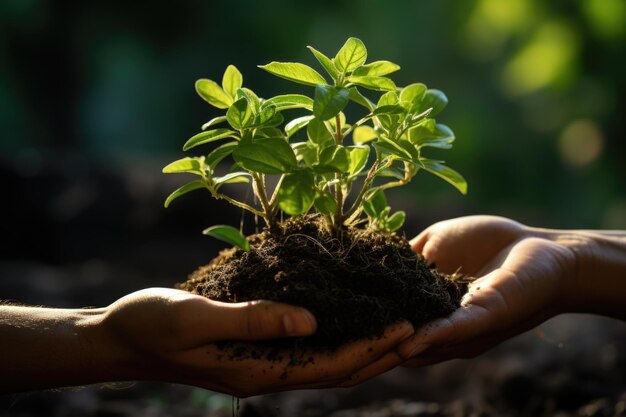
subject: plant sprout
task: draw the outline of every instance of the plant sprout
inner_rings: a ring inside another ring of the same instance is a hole
[[[333,59],[314,48],[308,47],[327,74],[326,78],[309,66],[301,63],[273,62],[259,67],[278,77],[312,87],[312,97],[299,94],[286,94],[264,99],[243,86],[243,77],[237,68],[231,65],[225,71],[220,85],[209,79],[199,79],[195,86],[199,95],[212,106],[226,111],[225,115],[214,118],[203,125],[202,131],[188,140],[183,147],[185,151],[214,142],[221,143],[206,155],[180,159],[166,166],[163,173],[190,173],[199,177],[173,192],[165,201],[166,208],[175,198],[198,189],[205,189],[216,199],[222,199],[263,219],[271,232],[278,230],[280,211],[292,216],[303,215],[312,210],[321,214],[329,231],[336,235],[361,221],[364,212],[367,217],[368,227],[386,233],[398,230],[404,222],[405,212],[392,213],[385,196],[385,190],[406,185],[421,170],[434,174],[451,184],[465,195],[468,185],[461,175],[441,162],[422,155],[427,148],[450,149],[455,138],[453,131],[433,118],[444,109],[448,101],[444,93],[417,83],[400,88],[387,76],[400,69],[398,65],[384,60],[367,63],[367,50],[361,39],[349,38]],[[220,225],[206,229],[204,233],[249,250],[248,242],[236,228]],[[257,200],[254,204],[238,200],[223,192],[224,184],[250,183]],[[348,123],[343,112],[350,102],[361,105],[367,113],[354,123]],[[230,169],[227,175],[216,176],[216,168],[228,158]],[[362,93],[361,89],[378,92],[378,100],[372,100]],[[293,118],[285,117],[294,108],[306,113]],[[268,186],[267,176],[276,176],[277,182],[273,188]],[[307,140],[297,139],[305,130]]]

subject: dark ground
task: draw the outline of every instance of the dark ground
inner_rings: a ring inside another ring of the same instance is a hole
[[[1,231],[5,244],[0,255],[0,299],[12,299],[27,303],[60,307],[103,306],[132,291],[150,286],[171,286],[217,253],[220,244],[199,234],[202,228],[217,223],[238,224],[240,213],[212,205],[208,197],[200,194],[175,203],[166,212],[162,207],[163,198],[177,184],[176,179],[162,176],[154,166],[117,167],[116,171],[77,157],[25,154],[21,160],[0,160],[3,195]],[[241,416],[309,417],[480,416],[626,416],[626,323],[592,316],[566,315],[554,319],[534,330],[512,340],[473,360],[458,360],[424,369],[398,369],[352,389],[282,393],[242,400]],[[93,417],[139,416],[158,417],[231,416],[231,398],[191,387],[152,383],[137,383],[5,396],[0,396],[0,416]],[[405,229],[411,236],[435,218],[412,217]]]

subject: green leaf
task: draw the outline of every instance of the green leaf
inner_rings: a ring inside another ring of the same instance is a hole
[[[334,143],[335,141],[334,137],[328,129],[325,123],[318,119],[314,119],[309,122],[307,129],[307,135],[310,141],[323,147],[327,146]]]
[[[377,134],[374,128],[370,126],[366,125],[362,125],[355,128],[352,134],[353,136],[353,141],[355,144],[364,143],[377,139]]]
[[[397,230],[404,224],[406,216],[406,213],[403,211],[397,211],[387,219],[386,224],[387,228],[391,231],[393,232]]]
[[[423,158],[420,160],[425,170],[443,179],[452,185],[464,195],[467,193],[467,183],[465,179],[459,173],[452,169],[444,165],[439,161],[438,161]]]
[[[252,124],[247,127],[253,127],[262,126],[267,124],[271,124],[272,120],[277,113],[276,111],[276,107],[272,105],[268,106],[263,106],[257,115],[256,115]]]
[[[331,145],[321,151],[319,157],[319,164],[313,168],[319,173],[334,172],[344,172],[348,171],[350,164],[349,152],[346,148],[340,145]]]
[[[398,95],[395,91],[391,91],[382,95],[379,100],[377,104],[377,107],[381,107],[391,105],[396,105],[399,103],[399,99]]]
[[[349,91],[347,88],[323,85],[317,85],[315,88],[315,97],[313,109],[313,112],[316,118],[324,121],[334,117],[345,108],[349,100]]]
[[[372,189],[366,196],[363,200],[363,208],[365,212],[369,217],[374,218],[379,218],[387,206],[387,200],[383,190],[379,189]]]
[[[380,151],[394,156],[402,160],[410,162],[418,163],[419,159],[419,154],[412,144],[406,140],[401,139],[396,142],[391,141],[382,139],[374,143],[373,146]]]
[[[357,76],[384,76],[399,70],[400,66],[396,64],[389,61],[382,60],[380,61],[375,61],[368,64],[362,66],[354,71],[352,75]]]
[[[225,225],[216,225],[205,229],[202,233],[206,235],[210,236],[223,241],[234,246],[236,246],[245,251],[250,251],[250,245],[248,241],[244,235],[237,229],[231,226]]]
[[[332,60],[321,52],[310,46],[306,46],[313,54],[318,61],[324,68],[329,75],[336,81],[339,77],[339,73]]]
[[[436,124],[433,135],[420,143],[420,147],[429,147],[443,149],[448,149],[452,148],[452,144],[455,140],[455,136],[451,129],[447,126],[442,124]]]
[[[213,181],[218,189],[222,184],[243,183],[249,183],[250,174],[246,172],[240,171],[236,171],[238,172],[234,172],[218,177],[213,177]]]
[[[228,94],[234,99],[236,95],[238,89],[242,88],[243,79],[242,75],[238,69],[233,65],[229,65],[226,69],[223,76],[222,83],[222,87],[224,91]]]
[[[392,142],[388,141],[381,141],[383,140],[373,143],[374,148],[383,154],[390,155],[403,160],[409,161],[410,157],[405,150],[399,147]]]
[[[284,120],[284,116],[280,112],[276,111],[274,115],[271,119],[267,121],[263,124],[262,128],[274,127],[274,128],[283,124]],[[282,132],[281,135],[279,136],[282,136]]]
[[[260,112],[261,106],[261,99],[251,90],[244,87],[237,90],[237,95],[236,93],[235,101],[241,98],[246,98],[252,111],[255,116]]]
[[[448,140],[451,142],[455,140],[455,135],[453,131],[446,125],[442,124],[437,124],[435,127],[434,133],[435,137],[439,140],[444,140],[442,139]]]
[[[308,115],[310,116],[303,116],[292,120],[285,125],[285,132],[288,138],[290,137],[298,131],[308,125],[310,121],[314,119],[314,116]]]
[[[195,190],[202,188],[206,188],[205,183],[201,180],[197,180],[190,182],[177,189],[166,198],[164,205],[164,207],[168,208],[172,201],[183,195]]]
[[[348,73],[353,71],[362,66],[365,62],[367,58],[367,50],[361,39],[350,37],[338,52],[333,61],[338,70],[344,73]]]
[[[295,94],[289,94],[287,95],[282,95],[276,96],[267,100],[263,104],[263,106],[274,105],[278,111],[299,108],[303,108],[312,111],[314,102],[313,99],[303,95]]]
[[[438,90],[432,89],[427,90],[421,103],[419,109],[420,113],[432,108],[432,112],[430,114],[431,117],[433,117],[440,113],[446,106],[448,102],[446,95],[442,92]]]
[[[405,113],[407,111],[402,106],[395,104],[391,104],[393,105],[385,105],[377,107],[375,111],[372,113],[375,115],[380,115],[387,114],[396,115]]]
[[[404,179],[405,175],[405,174],[404,170],[394,167],[391,167],[387,168],[381,169],[375,172],[375,176],[386,177],[393,177],[400,180]]]
[[[210,120],[202,126],[202,130],[205,130],[210,127],[227,121],[226,116],[218,116],[220,117],[216,117]]]
[[[222,109],[227,109],[233,102],[233,100],[218,84],[211,80],[207,79],[200,79],[196,81],[195,86],[197,93],[207,102],[215,107]]]
[[[424,119],[415,126],[409,129],[408,134],[408,138],[410,142],[418,146],[434,136],[435,126],[435,119]]]
[[[312,172],[308,170],[304,170],[285,175],[278,191],[278,202],[281,209],[286,213],[293,216],[302,214],[307,212],[313,204],[315,196],[314,185],[314,177]]]
[[[283,137],[283,132],[279,129],[275,127],[267,126],[264,126],[257,128],[254,133],[254,138],[258,138]]]
[[[187,157],[173,162],[164,167],[162,171],[164,173],[191,173],[202,176],[204,174],[203,170],[204,166],[204,157]]]
[[[230,142],[220,146],[215,149],[207,156],[205,160],[205,164],[211,167],[212,171],[216,166],[220,162],[226,157],[231,154],[238,145],[238,142]]]
[[[208,143],[218,140],[226,138],[237,138],[237,133],[232,130],[224,128],[219,128],[213,130],[202,132],[194,136],[187,141],[183,146],[183,150],[186,151],[197,146]]]
[[[385,77],[365,76],[347,76],[347,81],[353,84],[373,90],[382,91],[394,91],[396,87],[395,83],[390,79]]]
[[[406,108],[410,113],[419,109],[422,101],[428,88],[423,84],[419,83],[415,83],[404,87],[400,93],[399,99],[402,106]]]
[[[299,143],[294,143],[292,146],[297,159],[305,162],[306,166],[311,167],[318,163],[318,151],[317,146],[309,142],[301,142]]]
[[[229,124],[235,129],[242,129],[248,126],[251,121],[253,116],[248,99],[244,97],[241,97],[230,106],[227,112],[226,116]]]
[[[350,100],[365,107],[366,108],[370,111],[373,111],[375,107],[373,103],[367,98],[361,94],[359,90],[355,87],[351,87],[349,88],[350,94]]]
[[[315,209],[319,212],[325,215],[331,215],[337,212],[337,204],[333,196],[327,191],[322,191],[317,193],[314,202]]]
[[[292,171],[297,165],[297,161],[294,152],[289,144],[282,138],[262,138],[254,139],[242,140],[239,145],[233,152],[233,157],[237,163],[247,170],[267,174],[280,174]]]
[[[317,72],[309,66],[299,63],[294,63],[288,62],[284,63],[280,62],[271,62],[271,63],[258,67],[274,75],[297,83],[314,86],[318,84],[327,84],[325,79]]]
[[[352,176],[356,175],[363,170],[367,163],[370,151],[370,147],[366,145],[362,146],[350,146],[345,148],[348,150],[349,156],[349,164],[348,171],[351,177]]]

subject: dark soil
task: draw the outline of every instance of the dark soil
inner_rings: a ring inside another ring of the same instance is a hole
[[[193,272],[187,281],[178,287],[219,301],[236,302],[264,299],[302,306],[310,310],[318,321],[318,333],[300,342],[306,346],[334,347],[355,339],[380,336],[387,325],[407,318],[416,328],[438,317],[447,316],[458,308],[467,286],[460,277],[441,274],[426,264],[423,259],[412,250],[407,240],[396,235],[387,236],[381,233],[357,229],[348,229],[338,238],[327,232],[320,217],[308,216],[289,220],[283,223],[279,232],[270,233],[266,230],[250,238],[252,249],[247,252],[234,248],[223,251],[207,265]]]

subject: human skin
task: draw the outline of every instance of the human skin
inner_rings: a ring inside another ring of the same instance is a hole
[[[415,251],[422,254],[429,263],[433,263],[442,272],[450,274],[456,272],[475,278],[461,302],[461,307],[449,317],[436,320],[417,330],[415,335],[403,342],[397,350],[407,360],[403,365],[415,367],[430,365],[451,359],[473,357],[509,338],[530,329],[560,313],[593,313],[626,320],[626,231],[557,230],[529,227],[506,218],[491,216],[469,216],[436,223],[419,234],[411,243]]]
[[[305,366],[288,367],[289,351],[278,361],[249,358],[231,358],[213,342],[223,340],[246,341],[312,335],[316,329],[315,318],[305,309],[267,301],[230,304],[218,302],[182,291],[163,288],[152,288],[129,294],[105,308],[87,309],[57,309],[0,305],[0,393],[6,393],[116,381],[152,380],[192,385],[242,397],[283,390],[356,384],[399,365],[403,360],[393,348],[414,333],[409,323],[401,323],[388,328],[381,339],[357,341],[334,350],[319,350],[304,352],[314,362]]]

